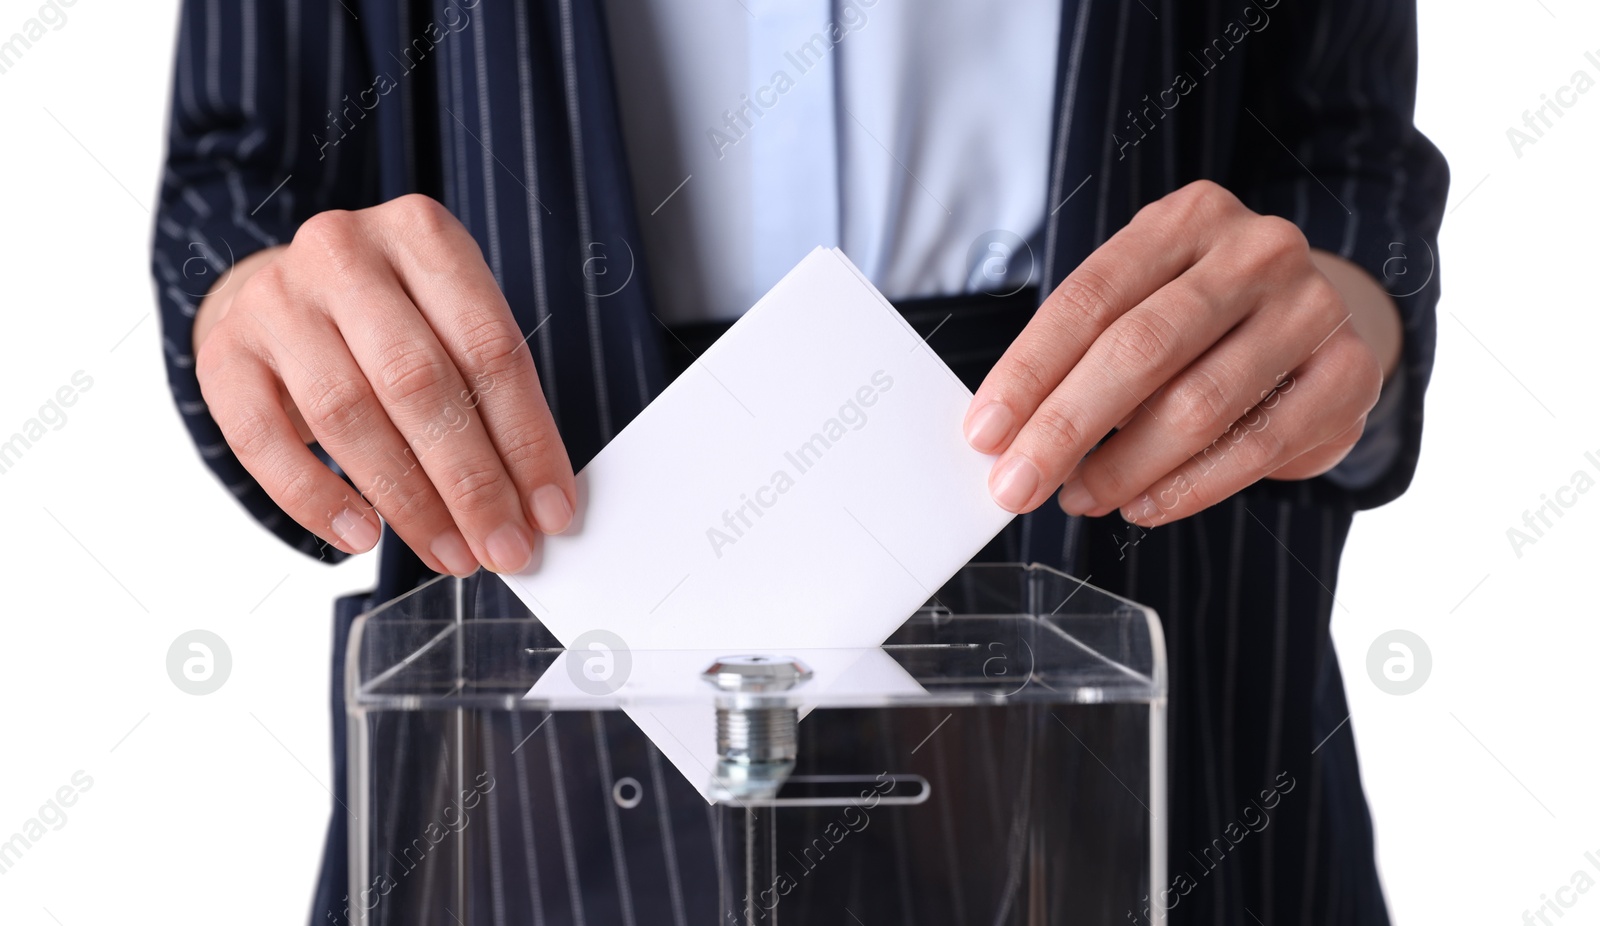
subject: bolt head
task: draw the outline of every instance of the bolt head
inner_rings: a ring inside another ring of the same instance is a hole
[[[781,691],[797,686],[812,677],[812,671],[796,658],[784,656],[745,655],[719,658],[702,674],[702,678],[721,689],[729,691],[754,692]]]

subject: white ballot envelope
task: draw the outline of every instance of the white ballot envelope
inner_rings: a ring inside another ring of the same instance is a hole
[[[720,655],[877,647],[1014,517],[991,499],[986,480],[995,458],[968,447],[961,428],[972,394],[840,250],[819,248],[809,254],[577,474],[577,513],[567,533],[545,537],[531,566],[505,581],[565,646],[587,631],[604,631],[629,651],[692,650]],[[706,714],[697,712],[696,730],[673,730],[672,718],[634,718],[681,771],[702,787],[715,760]]]

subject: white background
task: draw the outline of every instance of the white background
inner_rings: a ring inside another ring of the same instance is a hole
[[[0,922],[78,926],[165,915],[166,922],[304,922],[328,812],[329,603],[336,594],[371,584],[371,558],[328,569],[299,556],[253,525],[199,462],[168,399],[147,264],[177,4],[77,0],[64,27],[45,36],[1,79],[0,208],[0,434],[9,435],[80,369],[94,380],[67,417],[0,479],[6,634],[0,658],[0,838],[17,830],[78,769],[94,778],[60,830],[52,830],[0,879]],[[1442,243],[1445,296],[1423,458],[1414,488],[1401,501],[1358,518],[1341,577],[1335,623],[1391,907],[1399,924],[1517,923],[1600,853],[1596,798],[1596,574],[1600,569],[1600,491],[1589,493],[1519,557],[1506,535],[1532,509],[1600,454],[1594,346],[1600,329],[1594,270],[1600,259],[1600,88],[1585,95],[1540,142],[1515,155],[1505,133],[1583,68],[1600,80],[1600,11],[1586,0],[1423,1],[1420,125],[1449,155],[1455,178]],[[231,678],[211,696],[186,696],[169,681],[164,660],[174,637],[196,627],[222,635],[234,657]],[[1378,634],[1400,627],[1423,636],[1433,655],[1433,673],[1418,693],[1396,698],[1368,681],[1365,655]],[[2,0],[0,37],[36,14],[36,0]],[[1600,922],[1600,889],[1578,897],[1573,922]]]

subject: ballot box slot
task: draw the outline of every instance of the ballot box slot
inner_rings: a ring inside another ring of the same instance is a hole
[[[778,807],[809,808],[854,806],[871,799],[875,806],[912,806],[925,803],[933,793],[929,779],[917,774],[899,773],[882,775],[791,775],[777,797],[744,799],[738,803],[747,807]],[[876,794],[886,782],[891,791],[902,785],[911,785],[916,789],[907,794]]]

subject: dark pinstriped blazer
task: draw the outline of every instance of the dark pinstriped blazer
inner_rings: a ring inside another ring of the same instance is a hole
[[[1244,845],[1173,910],[1173,922],[1261,923],[1385,923],[1386,918],[1342,686],[1328,632],[1339,555],[1354,511],[1390,501],[1406,489],[1415,466],[1435,337],[1437,235],[1448,181],[1443,157],[1411,124],[1417,63],[1414,3],[1396,0],[1063,0],[1042,282],[1046,291],[1146,203],[1198,177],[1217,180],[1258,211],[1291,218],[1316,247],[1344,255],[1390,283],[1405,318],[1400,453],[1376,483],[1351,491],[1324,479],[1258,486],[1192,519],[1142,534],[1112,521],[1068,519],[1052,506],[1016,521],[984,556],[1051,563],[1160,610],[1171,654],[1170,768],[1172,872],[1200,871],[1199,852],[1282,770],[1305,786],[1282,804],[1261,838]],[[182,11],[167,160],[152,253],[170,384],[183,418],[208,464],[246,509],[290,545],[329,561],[340,557],[281,513],[239,464],[206,411],[194,375],[190,328],[200,295],[233,260],[290,238],[301,221],[322,209],[366,207],[417,190],[441,199],[474,234],[531,343],[545,390],[575,465],[582,466],[664,386],[664,334],[649,315],[649,289],[598,4],[564,0],[187,0]],[[634,242],[635,284],[601,301],[583,273],[589,242]],[[399,593],[426,576],[415,558],[386,536],[374,601]],[[335,814],[314,921],[339,905],[343,884],[343,814]],[[334,683],[337,776],[343,781],[343,713]],[[336,631],[336,670],[348,618],[363,602],[344,601]],[[668,191],[638,191],[650,203]]]

